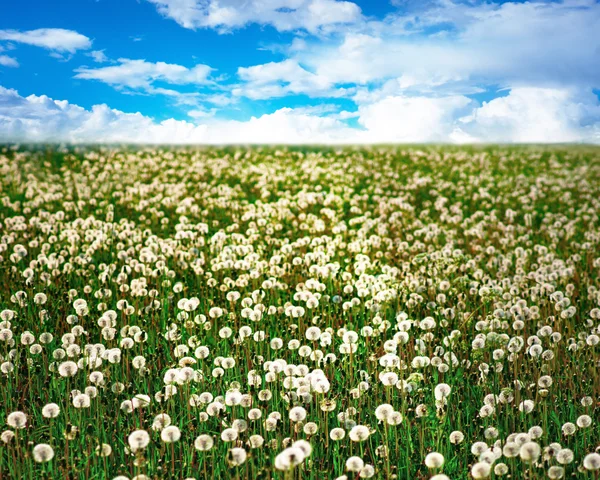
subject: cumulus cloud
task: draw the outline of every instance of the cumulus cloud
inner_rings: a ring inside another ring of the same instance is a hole
[[[171,64],[163,62],[148,62],[144,60],[136,60],[124,58],[120,58],[117,65],[112,65],[98,68],[82,67],[76,69],[75,79],[96,80],[118,88],[139,89],[154,93],[178,95],[178,92],[162,88],[153,88],[154,82],[163,82],[174,85],[192,84],[197,85],[208,83],[211,67],[201,64],[189,68],[176,64]]]
[[[285,51],[287,60],[240,68],[237,73],[244,83],[234,89],[234,94],[260,99],[299,94],[314,96],[351,96],[359,104],[398,94],[468,94],[483,90],[481,86],[506,87],[528,85],[553,88],[566,86],[593,87],[600,85],[599,50],[596,40],[600,31],[600,3],[580,0],[490,3],[433,0],[422,2],[402,2],[404,8],[380,20],[365,20],[341,29],[332,37],[296,37]]]
[[[362,18],[361,10],[355,3],[348,1],[334,0],[249,0],[242,2],[238,0],[147,0],[156,5],[158,11],[165,17],[173,19],[182,26],[189,29],[204,28],[212,28],[222,31],[227,31],[254,23],[264,25],[270,25],[281,31],[288,31],[301,29],[314,32],[324,27],[333,25],[353,23]]]
[[[240,79],[245,82],[242,86],[233,89],[232,94],[239,96],[245,96],[252,99],[261,99],[286,96],[292,94],[306,94],[313,97],[322,96],[335,96],[339,95],[332,89],[332,84],[325,78],[314,74],[306,70],[295,60],[290,59],[279,62],[272,62],[265,64],[248,67],[240,67],[237,72]]]
[[[452,140],[450,136],[454,128],[454,121],[460,112],[466,112],[466,108],[473,102],[465,96],[453,96],[437,98],[396,96],[386,98],[374,103],[359,108],[359,124],[365,128],[367,133],[363,135],[368,142],[397,142],[402,143],[425,142],[447,142]]]
[[[530,84],[552,86],[569,84],[594,86],[600,84],[600,71],[598,65],[598,33],[600,29],[600,3],[589,1],[566,0],[562,2],[535,1],[531,2],[479,3],[443,1],[426,3],[416,14],[393,14],[381,21],[367,22],[360,28],[350,29],[337,40],[326,42],[314,40],[308,48],[290,52],[294,58],[316,74],[334,83],[352,82],[362,84],[400,77],[412,87],[463,81],[473,84],[503,85]]]
[[[75,31],[58,28],[42,28],[28,31],[10,30],[0,30],[0,40],[9,41],[40,47],[59,53],[68,53],[72,54],[79,50],[89,49],[93,42],[87,37]]]
[[[18,67],[19,65],[18,61],[14,58],[7,55],[0,55],[0,64],[1,66],[10,67]]]
[[[89,52],[87,55],[92,58],[95,62],[100,63],[104,63],[108,61],[109,59],[104,52],[104,50],[96,50]]]
[[[271,114],[251,118],[247,121],[215,120],[202,124],[172,119],[157,123],[152,119],[139,113],[127,113],[110,108],[106,105],[95,105],[89,111],[65,101],[57,101],[45,96],[31,95],[23,98],[14,90],[0,87],[0,141],[27,141],[42,142],[57,141],[80,142],[118,142],[186,144],[263,143],[331,143],[342,142],[351,136],[353,130],[336,120],[312,115],[287,108],[280,109]]]
[[[213,111],[193,110],[191,117],[203,123],[172,119],[160,122],[139,113],[126,113],[101,104],[86,109],[68,102],[55,100],[43,95],[20,96],[17,91],[0,87],[0,141],[37,141],[163,143],[196,144],[257,143],[380,143],[449,142],[453,143],[476,142],[600,142],[600,101],[591,91],[568,89],[530,88],[515,88],[506,96],[479,105],[464,96],[456,95],[436,98],[393,96],[359,107],[357,112],[335,112],[334,108],[286,108],[244,121],[222,120],[213,117]],[[357,116],[360,128],[350,127],[342,119]]]
[[[488,141],[495,142],[543,143],[552,142],[585,142],[600,143],[600,104],[597,97],[590,91],[563,89],[521,87],[512,89],[508,96],[494,99],[477,108],[469,115],[459,119],[460,130],[476,138],[484,138]]]

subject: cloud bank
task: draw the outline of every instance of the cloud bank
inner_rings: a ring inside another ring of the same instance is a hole
[[[357,115],[359,127],[351,127],[325,109],[282,108],[274,112],[244,121],[210,119],[203,123],[170,119],[159,123],[140,113],[126,113],[101,104],[88,110],[68,102],[35,95],[24,97],[14,90],[0,87],[0,141],[45,142],[110,142],[187,144],[274,143],[281,144],[326,143],[351,144],[366,143],[439,142],[459,143],[470,142],[600,142],[600,103],[592,92],[543,88],[515,88],[506,96],[478,105],[467,97],[458,95],[437,98],[390,96],[359,108]]]

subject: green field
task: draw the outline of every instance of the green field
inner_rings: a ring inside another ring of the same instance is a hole
[[[599,478],[600,449],[600,149],[588,147],[530,147],[204,148],[6,147],[0,147],[0,479],[358,479]]]

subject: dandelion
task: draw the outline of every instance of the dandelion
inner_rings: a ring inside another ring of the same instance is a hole
[[[286,449],[278,455],[275,459],[275,467],[279,470],[288,470],[298,465],[303,462],[306,457],[304,453],[300,448],[292,446],[292,447]]]
[[[103,443],[102,444],[97,446],[95,450],[96,454],[101,457],[107,457],[111,455],[112,453],[112,448],[109,444]]]
[[[178,441],[181,437],[181,432],[177,426],[170,425],[164,428],[161,432],[161,438],[163,442],[168,443],[173,443]]]
[[[393,407],[389,404],[382,404],[375,409],[375,415],[378,420],[383,421],[387,420],[387,419],[394,411]]]
[[[552,480],[557,480],[565,477],[565,471],[563,467],[557,466],[552,466],[548,469],[547,474],[548,478]]]
[[[247,455],[246,451],[242,448],[235,447],[228,450],[227,459],[231,466],[239,466],[243,464],[246,460]]]
[[[591,453],[587,455],[586,455],[583,461],[583,465],[586,470],[591,471],[595,471],[599,469],[600,469],[600,454],[596,453]]]
[[[592,421],[591,417],[588,415],[582,415],[577,418],[576,423],[579,428],[587,428],[591,426],[593,422]]]
[[[350,472],[360,472],[364,466],[364,462],[360,457],[354,456],[353,457],[349,457],[346,461],[346,470]]]
[[[134,453],[142,450],[146,448],[150,441],[150,437],[148,433],[144,430],[136,430],[129,435],[128,439],[128,443],[131,449]]]
[[[289,417],[291,421],[295,422],[299,422],[303,421],[306,417],[307,413],[305,409],[302,407],[298,406],[292,408],[289,413]]]
[[[574,455],[573,451],[567,448],[566,448],[559,450],[556,455],[556,459],[559,464],[566,465],[571,463],[574,459]]]
[[[248,441],[248,445],[253,449],[257,449],[262,447],[264,443],[264,438],[260,435],[254,434],[249,437]]]
[[[238,436],[238,433],[236,429],[232,428],[227,428],[221,432],[221,437],[222,441],[227,442],[232,442],[236,440]]]
[[[509,470],[508,466],[504,463],[497,463],[494,467],[494,474],[497,476],[502,476],[506,475],[509,471]]]
[[[17,411],[9,414],[6,421],[9,426],[15,429],[22,429],[26,427],[27,423],[27,417],[23,412]]]
[[[427,455],[425,459],[425,465],[430,469],[437,469],[442,467],[444,463],[444,458],[441,454],[436,452],[432,452]]]
[[[434,395],[436,400],[441,401],[445,399],[449,396],[451,392],[451,387],[447,384],[443,383],[437,385],[434,390]]]
[[[78,367],[76,363],[72,361],[65,361],[59,365],[59,369],[58,370],[61,377],[72,377],[77,373],[78,369]]]
[[[60,413],[60,407],[55,403],[47,403],[42,409],[42,416],[46,418],[56,418]]]
[[[450,442],[455,445],[462,443],[464,439],[464,434],[460,431],[454,431],[450,433],[449,438]]]
[[[85,408],[89,408],[91,404],[91,400],[89,395],[82,393],[80,393],[75,396],[72,401],[73,406],[78,409]]]
[[[208,451],[212,449],[214,443],[213,439],[210,435],[204,434],[202,434],[195,439],[194,444],[195,449],[201,451]]]
[[[507,458],[512,458],[517,456],[520,452],[521,447],[516,443],[514,442],[508,442],[504,445],[503,450],[503,455]]]
[[[485,462],[478,462],[473,465],[471,469],[471,475],[473,479],[478,480],[488,478],[491,472],[491,468],[489,464]]]
[[[541,448],[537,443],[533,442],[525,442],[520,448],[519,454],[521,459],[526,462],[533,462],[537,460],[541,453]]]
[[[15,435],[15,433],[11,430],[4,430],[0,435],[0,439],[4,444],[8,444],[14,439]]]
[[[41,463],[47,462],[51,460],[54,456],[54,450],[50,445],[41,443],[43,444],[37,444],[33,449],[33,457],[36,462]]]
[[[350,430],[349,434],[349,438],[354,442],[363,442],[367,440],[370,435],[370,431],[369,431],[368,427],[361,425],[356,425]]]
[[[574,435],[577,429],[576,425],[570,422],[568,422],[564,424],[561,428],[563,435],[568,436]]]
[[[376,474],[375,469],[372,465],[368,464],[365,464],[363,468],[360,470],[359,475],[360,478],[371,478]]]

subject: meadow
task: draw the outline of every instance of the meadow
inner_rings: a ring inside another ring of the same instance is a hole
[[[278,147],[177,148],[2,146],[0,154],[0,479],[386,479],[599,479],[600,468],[600,149],[588,147]]]

